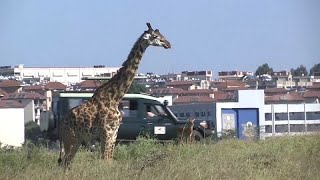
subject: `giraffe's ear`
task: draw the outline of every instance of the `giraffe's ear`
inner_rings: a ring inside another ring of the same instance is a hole
[[[148,31],[153,31],[153,29],[150,23],[148,21],[146,24],[148,27]]]

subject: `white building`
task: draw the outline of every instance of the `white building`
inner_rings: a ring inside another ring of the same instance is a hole
[[[22,104],[20,104],[14,101],[9,101],[1,100],[0,103],[0,118],[1,116],[0,123],[0,140],[1,146],[7,146],[5,145],[17,147],[22,146],[25,140],[25,130],[24,132],[25,127],[24,116],[25,109]]]
[[[181,79],[184,80],[200,80],[211,81],[212,79],[213,74],[212,71],[183,71],[181,74]]]
[[[82,78],[100,76],[111,77],[116,73],[119,68],[117,67],[106,67],[101,65],[97,66],[89,67],[25,67],[22,65],[17,65],[13,67],[9,66],[4,66],[0,67],[0,76],[10,77],[14,77],[17,79],[27,81],[37,81],[35,82],[45,81],[60,82],[67,85],[78,83],[82,81]]]
[[[239,71],[235,70],[237,71],[222,71],[218,72],[218,76],[219,80],[238,80],[242,77],[248,75],[252,76],[254,74],[253,72],[243,71]]]
[[[174,105],[170,107],[173,112],[179,119],[183,119],[189,116],[194,117],[198,119],[210,121],[214,123],[216,130],[217,136],[221,136],[227,132],[234,132],[236,137],[243,139],[251,138],[255,137],[263,139],[275,136],[306,134],[320,132],[320,104],[315,103],[303,104],[264,104],[264,90],[238,90],[238,102],[222,102],[202,104],[192,104]]]

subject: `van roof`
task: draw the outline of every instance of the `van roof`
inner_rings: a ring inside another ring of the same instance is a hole
[[[72,97],[77,98],[90,98],[92,97],[94,93],[88,92],[77,92],[79,93],[73,92],[60,92],[59,95],[59,97],[72,98]],[[125,98],[135,99],[136,98],[151,100],[157,101],[161,103],[164,103],[160,101],[162,100],[161,99],[151,96],[143,94],[125,94],[124,97]]]

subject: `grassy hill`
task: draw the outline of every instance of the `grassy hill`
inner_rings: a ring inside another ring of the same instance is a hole
[[[112,162],[105,162],[98,159],[99,152],[90,152],[82,149],[78,152],[70,170],[64,173],[62,169],[57,166],[58,152],[49,151],[45,148],[33,147],[25,147],[20,150],[0,150],[0,179],[131,179],[207,179],[320,179],[320,135],[308,136],[284,137],[255,142],[248,142],[232,139],[219,141],[219,143],[205,142],[189,145],[158,144],[154,140],[141,138],[135,143],[128,145],[121,145],[117,146],[115,158]]]

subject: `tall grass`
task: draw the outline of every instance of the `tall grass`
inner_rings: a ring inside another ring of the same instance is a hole
[[[65,173],[62,169],[57,166],[58,152],[51,152],[42,147],[27,146],[19,150],[0,150],[0,179],[149,179],[241,179],[320,179],[320,135],[308,136],[284,137],[254,142],[247,142],[234,139],[223,140],[216,143],[204,142],[188,145],[164,144],[160,144],[152,139],[139,138],[135,143],[124,145],[117,145],[116,150],[115,159],[111,162],[106,162],[98,159],[98,152],[92,152],[82,149],[78,152],[70,170]]]

